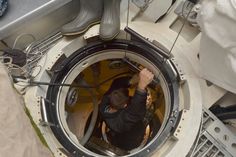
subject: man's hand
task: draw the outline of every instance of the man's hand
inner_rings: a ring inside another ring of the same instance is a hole
[[[145,67],[144,69],[140,71],[139,76],[139,78],[138,89],[142,90],[146,90],[145,89],[149,83],[151,83],[154,77],[154,74],[147,69]]]

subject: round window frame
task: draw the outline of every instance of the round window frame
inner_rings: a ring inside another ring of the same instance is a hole
[[[82,63],[81,59],[82,60],[88,56],[96,53],[97,52],[105,52],[117,50],[121,51],[132,52],[139,55],[145,57],[149,61],[155,65],[161,72],[166,81],[169,90],[170,102],[170,109],[166,123],[163,124],[164,128],[162,132],[150,142],[142,149],[139,151],[126,156],[146,156],[151,153],[155,150],[159,148],[169,137],[173,132],[178,120],[179,110],[178,111],[179,103],[179,84],[177,79],[175,70],[172,67],[160,54],[151,48],[144,44],[137,41],[121,40],[115,40],[111,42],[98,41],[89,44],[81,48],[65,59],[61,62],[57,63],[56,68],[53,72],[51,79],[51,83],[64,83],[65,77],[68,73],[78,62]],[[75,155],[82,156],[99,156],[101,155],[92,152],[68,139],[68,133],[64,129],[61,124],[60,120],[60,116],[58,116],[58,94],[62,87],[56,86],[49,86],[47,93],[47,100],[46,110],[49,120],[52,124],[51,129],[57,139],[66,150],[71,153]]]

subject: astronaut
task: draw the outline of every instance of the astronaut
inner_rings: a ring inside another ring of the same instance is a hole
[[[152,81],[154,76],[153,73],[146,69],[143,69],[139,74],[138,86],[133,97],[129,98],[128,89],[131,84],[131,80],[133,80],[129,77],[124,77],[118,78],[113,81],[111,86],[108,91],[104,95],[100,105],[100,112],[103,119],[110,130],[108,133],[108,137],[113,145],[128,151],[135,148],[139,146],[142,141],[145,130],[145,126],[143,122],[144,117],[146,112],[146,107],[147,95],[146,88],[151,81]]]

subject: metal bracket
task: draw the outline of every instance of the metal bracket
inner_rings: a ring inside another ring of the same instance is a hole
[[[140,41],[144,44],[145,44],[154,50],[164,58],[167,59],[169,59],[170,55],[166,52],[160,48],[158,47],[147,39],[139,34],[135,31],[128,27],[124,27],[126,28],[124,30],[128,33],[134,38]]]
[[[133,68],[139,72],[141,71],[141,69],[135,65],[126,57],[125,57],[123,58],[122,59],[122,60]],[[156,77],[154,77],[152,81],[154,84],[158,85],[160,82],[160,80]]]
[[[172,65],[175,69],[175,70],[177,73],[178,81],[179,79],[180,83],[184,83],[186,80],[186,78],[184,72],[180,66],[176,61],[174,58],[172,58],[169,60]]]
[[[40,103],[41,113],[42,119],[39,124],[42,126],[46,127],[47,126],[53,126],[58,127],[58,126],[50,122],[49,121],[47,116],[46,107],[46,103],[45,102],[49,100],[44,99],[46,98],[40,97]],[[52,102],[51,104],[53,104]]]

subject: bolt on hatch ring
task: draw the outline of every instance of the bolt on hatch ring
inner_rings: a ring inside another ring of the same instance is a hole
[[[165,142],[172,133],[172,131],[175,126],[177,122],[178,114],[178,105],[179,101],[178,88],[179,88],[177,79],[176,78],[175,72],[168,63],[169,62],[164,62],[162,57],[155,51],[149,47],[139,42],[134,41],[120,40],[115,40],[111,42],[104,42],[100,41],[91,43],[81,48],[75,52],[70,56],[61,62],[57,63],[57,68],[51,78],[51,83],[65,83],[66,78],[69,74],[78,64],[82,64],[82,66],[87,66],[88,62],[83,62],[86,58],[95,56],[99,54],[103,54],[115,50],[122,52],[124,55],[124,51],[129,55],[138,56],[142,60],[147,62],[152,66],[160,71],[160,75],[162,76],[165,83],[165,87],[167,88],[167,93],[169,101],[168,106],[168,110],[165,115],[166,122],[162,125],[162,129],[157,136],[152,139],[144,148],[137,152],[127,156],[145,156],[157,149]],[[63,125],[62,126],[61,117],[63,115],[59,115],[58,108],[59,107],[58,100],[60,96],[60,91],[66,87],[53,86],[49,86],[47,93],[47,102],[46,109],[48,117],[50,123],[55,124],[51,126],[51,129],[57,139],[68,152],[77,156],[100,156],[88,150],[82,146],[77,144],[71,140]],[[52,102],[56,105],[51,105]]]

